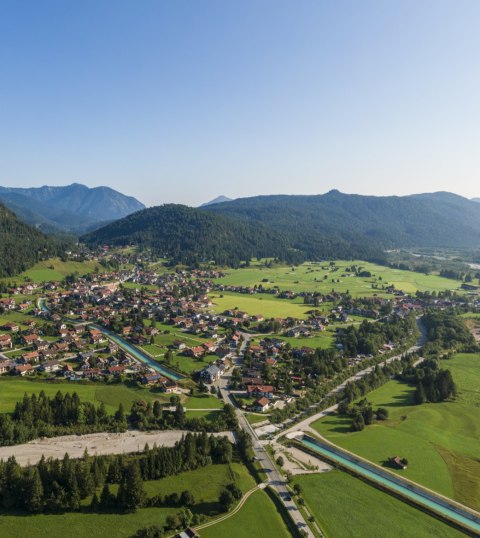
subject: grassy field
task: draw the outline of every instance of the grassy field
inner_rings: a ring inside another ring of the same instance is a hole
[[[277,338],[285,342],[289,343],[292,347],[299,348],[304,346],[314,348],[320,348],[325,349],[329,348],[334,344],[336,339],[335,334],[335,327],[331,326],[324,331],[317,333],[313,336],[309,337],[300,337],[296,338],[292,337],[287,337],[281,334],[266,334],[265,337],[271,338]],[[262,336],[256,336],[251,339],[251,343],[258,343],[264,338],[263,334]]]
[[[368,400],[376,407],[386,407],[389,411],[389,420],[366,427],[362,432],[350,432],[351,419],[335,416],[321,420],[313,425],[316,430],[331,441],[380,465],[390,457],[398,455],[409,460],[408,468],[400,474],[475,508],[480,510],[480,462],[477,457],[480,440],[480,355],[462,354],[442,363],[443,367],[450,369],[459,390],[457,401],[432,404],[413,405],[413,388],[403,383],[392,381],[367,395]]]
[[[251,413],[246,413],[245,415],[247,420],[249,424],[254,425],[259,423],[268,420],[269,415],[263,415]]]
[[[211,396],[207,394],[203,394],[192,397],[188,397],[188,398],[184,405],[188,410],[203,409],[223,409],[224,403],[223,401],[214,396]]]
[[[13,411],[16,402],[23,398],[24,393],[37,394],[43,390],[49,396],[54,396],[58,390],[71,393],[76,392],[82,400],[87,400],[97,404],[104,403],[108,411],[112,412],[116,410],[120,403],[124,404],[125,410],[129,412],[132,402],[140,398],[149,401],[157,399],[168,403],[170,396],[162,393],[155,393],[143,388],[130,388],[124,385],[85,384],[79,383],[32,381],[28,379],[22,379],[7,377],[1,377],[0,382],[0,412],[8,412]],[[196,402],[196,398],[192,401]]]
[[[239,512],[230,518],[215,525],[206,528],[200,531],[201,538],[222,538],[226,537],[245,538],[272,538],[270,537],[280,538],[292,536],[287,530],[283,521],[275,506],[268,496],[264,491],[256,491],[247,500]]]
[[[459,538],[465,535],[430,516],[344,472],[335,470],[324,474],[301,475],[296,477],[294,482],[300,484],[303,490],[301,494],[316,520],[328,538],[429,538],[433,536],[440,538]]]
[[[251,267],[234,270],[229,269],[226,277],[217,280],[217,282],[229,285],[235,285],[248,286],[261,285],[267,288],[278,286],[281,290],[302,291],[318,291],[326,293],[334,289],[339,292],[349,291],[353,296],[363,296],[382,295],[382,286],[387,286],[392,284],[406,292],[425,291],[438,291],[448,289],[460,289],[460,282],[434,275],[427,275],[415,272],[398,270],[366,262],[358,261],[349,262],[337,261],[336,266],[339,270],[333,271],[327,262],[323,263],[305,263],[298,267],[285,266],[268,268],[259,264]],[[363,270],[371,272],[372,278],[349,276],[345,269],[352,265],[362,266]],[[378,285],[378,289],[373,289],[371,284]],[[267,278],[267,282],[262,281]]]
[[[306,319],[308,316],[306,312],[312,309],[312,306],[303,304],[303,298],[299,297],[292,300],[276,298],[274,295],[260,294],[250,295],[231,292],[221,292],[208,295],[214,305],[210,308],[217,313],[222,313],[226,310],[231,309],[237,309],[255,315],[262,315],[266,318],[279,317],[285,318],[290,317],[301,319]]]
[[[131,537],[140,528],[155,525],[164,525],[168,515],[179,511],[178,507],[141,509],[133,514],[105,514],[71,513],[51,515],[19,516],[1,514],[1,538],[16,538],[20,536],[40,538],[63,538],[67,536],[73,538],[101,538],[108,536],[123,538]],[[193,494],[198,504],[191,511],[208,514],[218,510],[218,498],[223,486],[235,480],[244,492],[254,486],[254,481],[244,466],[235,463],[230,465],[216,465],[145,484],[148,495],[159,493],[163,495],[175,492],[180,493],[188,488]]]
[[[16,280],[20,282],[26,279],[39,283],[52,280],[62,280],[67,274],[77,274],[80,276],[94,272],[97,267],[101,270],[101,267],[98,262],[92,261],[77,262],[73,261],[62,262],[59,258],[53,258],[36,264],[30,269],[22,273],[16,277]]]

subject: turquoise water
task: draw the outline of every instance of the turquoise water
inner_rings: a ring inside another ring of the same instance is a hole
[[[107,336],[125,350],[129,352],[133,356],[140,361],[146,364],[157,372],[171,380],[178,381],[185,377],[159,364],[155,361],[142,350],[128,342],[116,334],[96,324],[89,324],[93,327],[97,329]]]
[[[97,329],[107,336],[125,350],[132,354],[136,359],[146,364],[158,373],[171,380],[176,381],[184,379],[185,377],[167,368],[160,365],[142,350],[131,344],[116,334],[96,324],[88,324]],[[38,301],[38,305],[41,310],[48,312],[49,310],[45,303],[45,299],[41,297]],[[71,323],[76,323],[71,320],[66,320]]]
[[[410,484],[401,478],[392,475],[362,461],[336,447],[331,446],[306,435],[300,442],[311,450],[315,451],[331,460],[340,464],[341,466],[380,484],[389,489],[437,513],[442,515],[465,528],[475,532],[480,535],[480,519],[473,514],[449,504],[447,500],[437,496],[433,493],[422,490]]]

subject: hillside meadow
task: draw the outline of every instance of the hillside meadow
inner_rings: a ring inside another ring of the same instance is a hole
[[[455,401],[420,405],[413,405],[414,387],[398,381],[391,381],[366,396],[374,408],[385,407],[389,412],[389,420],[368,426],[362,432],[350,432],[351,419],[347,417],[331,416],[314,423],[313,427],[328,440],[380,465],[393,456],[405,457],[409,461],[407,470],[397,472],[410,479],[424,485],[480,511],[480,462],[478,458],[478,448],[480,444],[480,355],[458,354],[454,358],[442,362],[442,367],[450,369],[458,389],[458,396]]]
[[[61,280],[70,274],[76,274],[80,276],[94,272],[98,267],[98,271],[102,269],[98,262],[94,261],[82,261],[84,262],[68,261],[64,262],[58,258],[54,258],[39,262],[29,269],[21,273],[16,277],[9,279],[22,282],[26,279],[37,283]]]

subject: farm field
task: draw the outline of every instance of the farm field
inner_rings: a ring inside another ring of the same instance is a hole
[[[89,261],[79,262],[71,261],[63,262],[58,258],[54,258],[45,261],[39,262],[30,269],[18,275],[15,279],[16,281],[21,282],[27,279],[31,280],[37,283],[53,280],[61,280],[67,275],[76,273],[80,276],[94,272],[97,267],[101,269],[101,267],[97,261]],[[11,282],[12,278],[9,279]]]
[[[260,490],[253,493],[246,501],[244,505],[238,513],[224,521],[201,530],[200,533],[202,538],[221,538],[225,537],[248,538],[255,536],[255,538],[286,538],[291,536],[284,523],[274,504],[265,492]]]
[[[290,317],[301,319],[306,319],[308,316],[307,312],[313,308],[311,305],[304,305],[302,297],[298,297],[292,300],[276,298],[274,295],[264,294],[256,294],[252,295],[230,292],[216,292],[208,295],[213,304],[211,308],[214,312],[219,314],[229,309],[237,309],[253,315],[262,315],[266,318],[279,317],[285,318]]]
[[[313,424],[314,428],[328,440],[380,465],[393,456],[405,457],[409,461],[407,470],[399,471],[402,475],[480,511],[480,463],[478,459],[478,449],[480,438],[480,355],[460,354],[442,363],[442,367],[450,369],[458,389],[458,396],[455,401],[432,404],[413,405],[414,387],[394,380],[367,395],[367,399],[376,407],[386,407],[389,412],[389,420],[368,426],[361,432],[350,432],[351,418],[335,416],[328,417]]]
[[[393,538],[429,538],[433,536],[440,538],[459,538],[465,535],[461,532],[409,505],[383,492],[348,474],[338,470],[334,470],[323,474],[298,475],[294,481],[302,487],[302,496],[319,525],[329,538]]]
[[[1,513],[2,531],[2,538],[16,538],[20,536],[33,536],[40,538],[64,538],[66,528],[70,538],[102,538],[106,536],[131,537],[138,529],[153,525],[164,525],[168,515],[178,511],[179,507],[167,507],[165,508],[143,508],[132,514],[108,514],[70,513],[50,515],[17,516]],[[145,488],[149,496],[159,493],[163,495],[176,492],[180,493],[187,489],[191,491],[199,504],[191,510],[195,512],[208,514],[219,509],[217,502],[223,486],[236,480],[239,487],[245,492],[255,485],[245,466],[234,463],[230,465],[214,465],[160,480],[145,482]]]
[[[296,267],[285,266],[268,268],[260,264],[245,268],[235,270],[231,269],[227,270],[227,276],[215,281],[227,285],[251,286],[260,285],[266,288],[277,286],[280,290],[303,291],[328,293],[333,289],[339,292],[349,291],[353,296],[364,296],[383,295],[382,286],[394,285],[398,289],[408,292],[423,291],[435,291],[460,289],[460,282],[435,275],[427,275],[420,273],[395,269],[357,260],[352,262],[342,261],[334,262],[339,269],[332,272],[328,262],[309,262]],[[363,277],[347,276],[346,268],[355,265],[371,273],[372,277]],[[378,289],[372,288],[372,284],[378,285]]]

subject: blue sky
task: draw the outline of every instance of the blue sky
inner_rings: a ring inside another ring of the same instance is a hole
[[[188,0],[94,0],[0,2],[0,185],[9,186],[63,185],[76,181],[92,186],[106,185],[135,196],[148,205],[173,202],[197,205],[220,194],[235,197],[274,193],[318,194],[336,188],[344,192],[382,195],[447,190],[471,197],[480,195],[480,31],[480,2],[473,0],[340,0]]]

